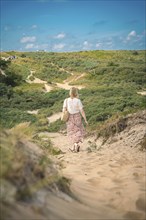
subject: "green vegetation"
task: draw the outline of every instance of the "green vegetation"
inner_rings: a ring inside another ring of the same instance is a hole
[[[1,185],[1,192],[2,209],[6,210],[6,204],[10,202],[14,203],[18,201],[30,201],[37,192],[41,189],[50,190],[50,188],[54,190],[60,190],[72,197],[74,197],[69,187],[70,183],[68,179],[61,177],[50,159],[54,155],[58,155],[63,153],[59,149],[54,148],[50,140],[47,136],[40,136],[42,131],[56,132],[64,130],[66,126],[60,119],[52,123],[48,123],[48,117],[62,110],[63,101],[68,95],[68,91],[57,87],[57,82],[63,83],[64,79],[72,80],[70,85],[82,85],[85,87],[79,91],[79,95],[84,107],[89,125],[86,127],[88,134],[95,133],[98,137],[102,136],[105,142],[111,136],[125,129],[127,125],[127,114],[137,112],[146,108],[146,96],[142,96],[137,92],[146,91],[145,51],[89,51],[68,53],[24,52],[23,53],[14,51],[1,53],[1,57],[15,56],[17,58],[10,61],[0,60],[1,69],[0,70],[0,83],[1,89],[0,94],[1,136],[1,144],[0,148],[1,158],[1,171],[0,175]],[[46,80],[53,89],[49,92],[45,92],[45,85],[42,83],[27,83],[28,75],[30,80],[33,80],[37,77],[42,80]],[[89,145],[88,152],[96,151],[101,149],[92,141]],[[140,142],[141,150],[145,150],[146,137]],[[34,110],[38,110],[35,115],[30,112]],[[2,211],[6,216],[9,213]],[[83,76],[82,77],[72,81],[79,76]],[[141,120],[141,114],[138,119]]]
[[[6,57],[14,54],[17,58],[11,61],[0,60],[2,68],[6,75],[0,75],[1,93],[1,110],[2,122],[0,126],[10,128],[19,122],[29,121],[37,127],[38,131],[58,131],[65,128],[60,119],[48,126],[48,122],[47,117],[62,110],[62,104],[65,97],[68,96],[68,91],[55,87],[55,82],[63,82],[63,80],[69,78],[71,73],[74,73],[74,77],[84,73],[85,75],[76,81],[72,81],[71,85],[83,85],[86,87],[78,92],[83,103],[89,123],[88,129],[91,131],[95,130],[108,119],[112,118],[116,115],[120,116],[146,108],[146,97],[139,94],[137,92],[146,90],[146,79],[145,56],[145,51],[85,51],[68,53],[24,52],[23,53],[14,51],[2,53],[2,57]],[[44,93],[45,89],[43,84],[29,84],[25,81],[32,70],[34,71],[33,78],[37,77],[50,83],[54,88],[50,93]],[[38,115],[31,115],[26,111],[39,109]]]

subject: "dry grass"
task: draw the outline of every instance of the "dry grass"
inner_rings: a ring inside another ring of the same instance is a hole
[[[123,131],[128,127],[130,128],[131,127],[135,126],[137,124],[146,123],[146,112],[145,110],[132,114],[130,114],[126,116],[119,116],[121,115],[114,116],[112,117],[108,120],[102,125],[99,126],[97,134],[97,138],[101,136],[105,140],[102,142],[106,142],[107,141],[109,137],[113,137],[114,135],[119,133]],[[141,143],[142,148],[144,149],[146,145],[145,138],[145,136]]]
[[[2,191],[1,196],[1,202],[8,201],[11,193],[6,193],[13,191],[11,201],[20,200],[26,201],[30,201],[34,194],[38,192],[41,188],[48,188],[49,190],[54,187],[65,192],[70,193],[68,182],[67,180],[60,176],[56,165],[51,161],[46,152],[34,143],[29,141],[33,135],[33,130],[28,123],[22,123],[13,128],[9,130],[2,130],[0,136],[1,134],[1,144],[0,148],[1,160],[1,169],[0,178],[2,183],[1,185]],[[51,146],[51,150],[53,149]]]
[[[32,137],[33,131],[31,127],[30,128],[29,123],[23,123],[18,125],[10,130],[5,130],[1,131],[1,145],[0,149],[1,153],[1,169],[0,178],[9,182],[14,186],[16,187],[16,198],[22,198],[31,197],[31,191],[32,185],[35,189],[34,185],[38,184],[39,180],[43,179],[45,176],[45,169],[44,162],[42,162],[43,155],[38,155],[35,157],[29,149],[28,145],[29,141]]]

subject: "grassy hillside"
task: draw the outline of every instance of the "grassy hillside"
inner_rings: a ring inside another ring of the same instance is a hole
[[[135,112],[146,107],[146,96],[139,95],[137,92],[146,90],[146,78],[145,55],[145,51],[85,51],[68,53],[26,52],[17,52],[13,51],[9,52],[1,53],[1,57],[17,56],[16,58],[8,62],[1,59],[1,69],[5,72],[6,76],[0,74],[1,92],[1,126],[4,127],[10,128],[18,123],[26,121],[30,121],[42,130],[48,130],[48,125],[47,117],[56,112],[61,111],[64,98],[68,95],[68,91],[57,87],[55,83],[59,82],[63,83],[64,79],[69,79],[84,73],[84,76],[75,81],[70,82],[71,85],[83,85],[84,89],[79,90],[80,98],[83,102],[89,124],[89,130],[97,129],[99,125],[103,123],[110,118],[116,115],[125,115],[131,112]],[[53,89],[48,93],[44,93],[44,84],[29,84],[25,81],[33,70],[33,77],[36,77],[49,83]],[[63,125],[58,119],[49,129],[56,130],[60,129]],[[35,110],[38,109],[38,115],[31,115],[26,112],[29,110]]]
[[[77,199],[70,189],[70,180],[62,176],[58,169],[64,165],[60,163],[62,157],[64,161],[64,150],[59,145],[60,139],[64,146],[67,146],[67,142],[59,138],[56,145],[52,143],[50,138],[40,131],[56,132],[65,129],[65,124],[59,119],[49,125],[47,118],[52,115],[62,110],[63,101],[68,95],[68,91],[59,87],[59,85],[82,85],[83,87],[79,92],[80,99],[82,100],[89,124],[86,128],[89,134],[95,133],[93,142],[92,138],[85,147],[89,146],[87,152],[98,151],[105,142],[109,139],[110,143],[116,142],[118,148],[126,146],[133,146],[133,149],[139,145],[141,150],[145,150],[146,138],[144,135],[144,124],[146,120],[146,112],[141,110],[146,109],[146,96],[139,93],[146,90],[146,80],[145,51],[90,51],[67,53],[23,52],[17,52],[14,51],[1,53],[0,66],[0,84],[1,88],[0,93],[0,109],[1,119],[0,130],[1,144],[0,148],[1,158],[1,171],[0,175],[1,183],[1,208],[4,219],[18,219],[22,215],[26,219],[42,219],[49,216],[52,211],[50,207],[46,201],[51,201],[55,210],[58,199],[52,200],[52,196],[56,195],[59,200],[59,207],[65,208],[64,204],[73,204],[74,199]],[[126,162],[125,147],[123,151],[113,149],[113,158],[111,161],[111,155],[107,169],[112,167],[114,162],[115,169],[117,170],[117,159],[120,165],[119,169],[127,163],[129,170],[129,164],[132,163],[132,175],[131,180],[135,182],[135,177],[139,177],[137,170],[133,170],[133,162],[128,157]],[[102,145],[96,145],[96,139],[102,137],[103,141]],[[91,159],[86,152],[83,154],[83,161]],[[114,172],[114,184],[119,174]],[[52,161],[54,155],[59,155],[58,160]],[[142,161],[136,151],[135,159]],[[82,176],[87,175],[89,180],[95,179],[82,172]],[[15,56],[15,59],[7,60],[10,56]],[[70,159],[67,155],[67,167],[69,164]],[[119,176],[120,182],[123,177],[125,182],[125,177]],[[117,136],[123,131],[125,135]],[[116,187],[115,195],[119,196]],[[47,92],[46,87],[52,88]],[[98,167],[99,163],[95,164],[94,167]],[[137,113],[128,116],[127,115],[135,112]],[[140,207],[144,204],[142,199]],[[134,167],[143,168],[139,165]],[[134,128],[137,124],[137,130]],[[103,167],[104,173],[106,167]],[[66,203],[62,203],[63,199]],[[86,169],[81,168],[81,171]]]

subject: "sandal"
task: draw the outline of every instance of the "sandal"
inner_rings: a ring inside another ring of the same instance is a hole
[[[69,151],[73,153],[76,151],[74,150],[70,148],[69,147]]]
[[[76,152],[79,152],[80,150],[80,146],[78,144],[77,147]]]
[[[80,147],[77,143],[73,146],[75,147],[75,151],[76,153],[80,151]]]

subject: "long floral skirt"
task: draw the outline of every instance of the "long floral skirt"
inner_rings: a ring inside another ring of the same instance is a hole
[[[83,125],[82,123],[82,119],[80,113],[75,113],[77,114],[70,114],[69,119],[66,124],[67,124],[67,135],[69,139],[71,142],[72,143],[77,143],[82,142],[85,134],[85,130]]]

